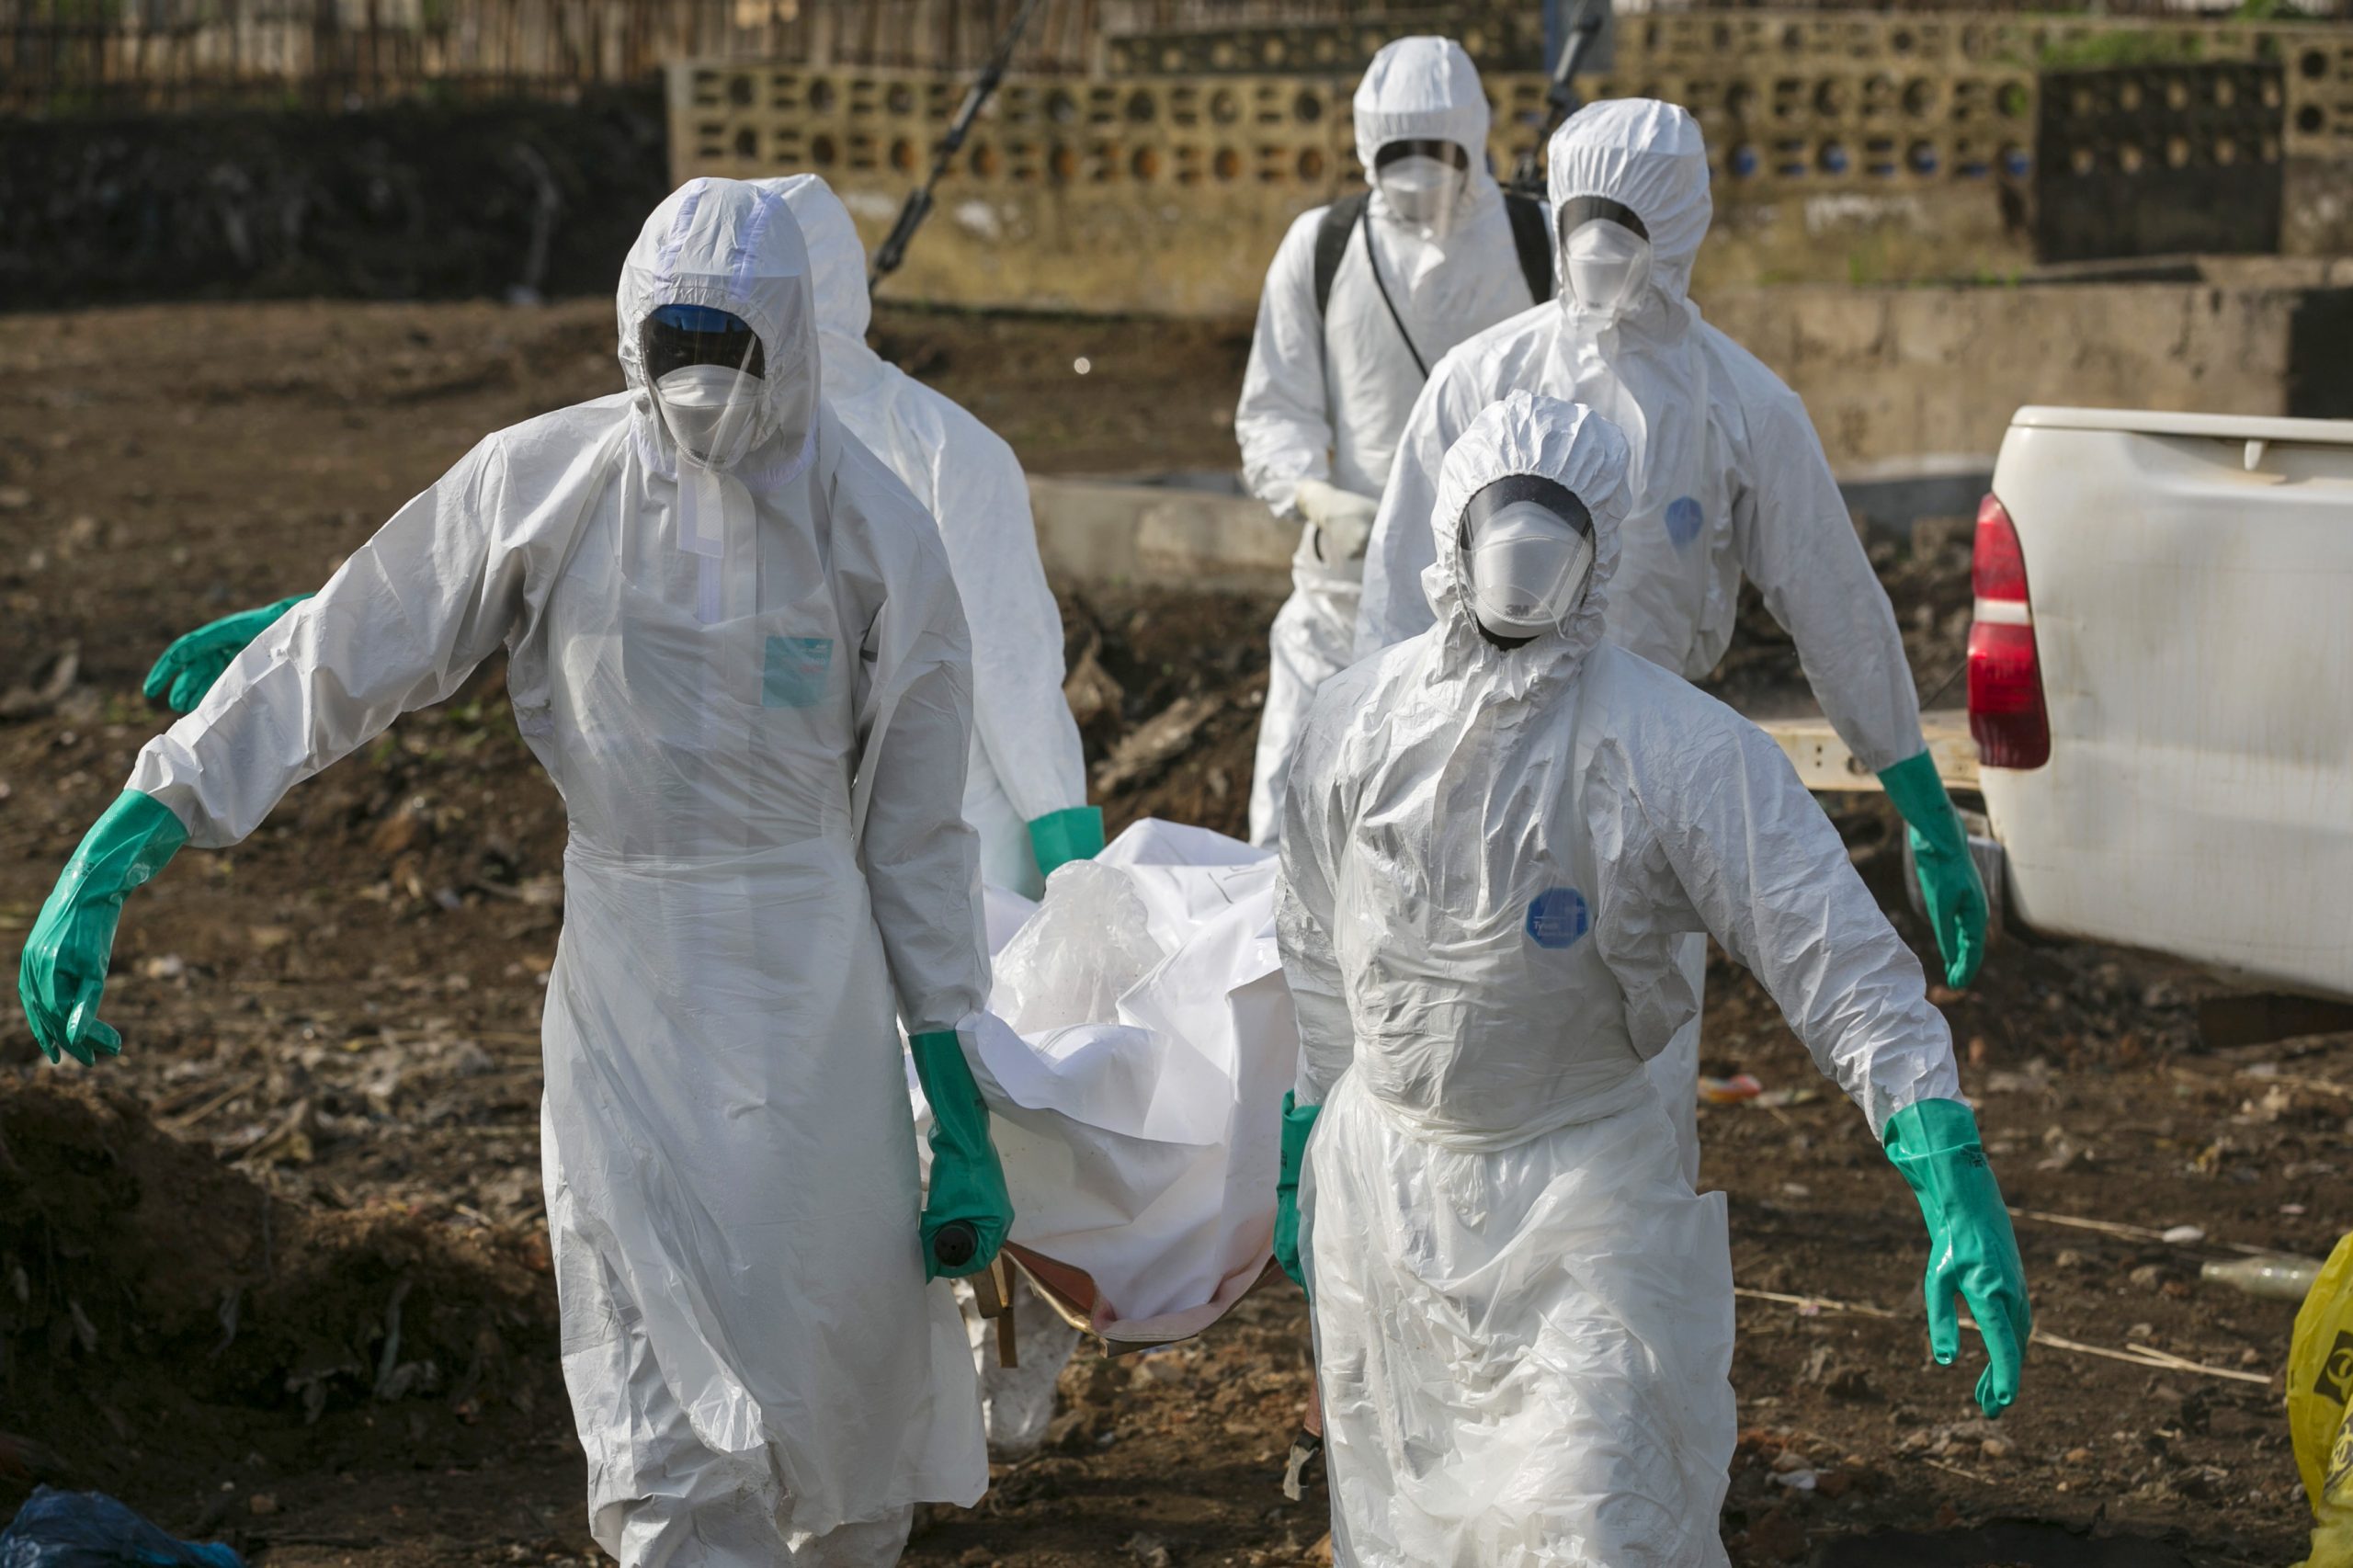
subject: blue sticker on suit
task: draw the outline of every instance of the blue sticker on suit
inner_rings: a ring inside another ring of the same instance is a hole
[[[1699,535],[1704,527],[1705,514],[1700,503],[1691,496],[1681,496],[1671,501],[1665,510],[1665,522],[1672,542],[1679,549],[1688,546]]]
[[[819,705],[825,698],[834,643],[832,639],[769,636],[766,642],[762,690],[763,705],[769,708],[802,709]]]
[[[1590,926],[1589,905],[1583,893],[1573,888],[1552,888],[1540,892],[1529,905],[1526,920],[1526,933],[1539,947],[1558,950],[1571,947],[1586,933]]]

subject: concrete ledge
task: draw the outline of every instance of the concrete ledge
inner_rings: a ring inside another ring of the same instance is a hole
[[[1973,517],[1984,495],[1991,489],[1994,456],[1963,454],[1869,463],[1840,471],[1836,475],[1842,497],[1867,534],[1907,540],[1915,525],[1927,518]]]
[[[1032,476],[1029,483],[1042,562],[1051,577],[1078,585],[1142,583],[1233,593],[1287,594],[1297,532],[1240,490],[1232,474],[1178,474],[1130,479]],[[1959,456],[1868,465],[1840,478],[1841,494],[1870,533],[1903,540],[1923,518],[1972,517],[1991,481],[1991,458]]]
[[[1148,583],[1219,592],[1286,593],[1297,533],[1257,501],[1241,494],[1136,480],[1075,479],[1033,476],[1029,483],[1042,561],[1050,576],[1079,584]]]

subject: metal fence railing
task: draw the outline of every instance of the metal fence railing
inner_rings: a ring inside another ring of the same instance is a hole
[[[173,109],[238,105],[349,108],[418,97],[568,97],[593,85],[647,83],[672,58],[920,69],[972,70],[989,56],[1020,0],[0,0],[0,115]],[[1437,14],[1468,26],[1480,16],[1526,17],[1542,0],[1047,0],[1026,36],[1015,67],[1023,73],[1066,74],[1102,70],[1108,40],[1324,22],[1401,20],[1427,28]],[[1620,0],[1620,11],[1938,9],[1920,0]],[[2201,0],[2096,0],[2098,16],[2193,20],[2214,14]],[[2353,0],[2286,0],[2270,13],[2276,21],[2353,17]],[[2085,10],[2058,0],[1980,0],[1969,9],[1979,14]]]
[[[1017,0],[0,0],[0,115],[179,108],[237,105],[353,108],[422,97],[567,96],[590,85],[653,82],[665,60],[676,57],[779,60],[908,68],[969,69],[988,57]],[[1101,0],[1048,0],[1029,29],[1018,65],[1040,73],[1086,70],[1101,29]],[[1186,6],[1148,3],[1140,9],[1175,14]]]

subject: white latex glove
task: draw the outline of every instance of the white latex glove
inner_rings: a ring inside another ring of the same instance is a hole
[[[1295,506],[1302,517],[1318,529],[1320,560],[1334,563],[1360,559],[1366,551],[1379,509],[1379,498],[1362,495],[1318,480],[1300,480],[1295,488]]]

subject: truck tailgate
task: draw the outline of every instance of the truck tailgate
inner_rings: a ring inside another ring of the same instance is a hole
[[[2027,409],[2010,428],[1997,464],[1994,492],[2011,514],[2023,554],[2052,739],[2049,763],[2029,770],[1984,767],[1980,785],[2009,863],[2011,911],[2034,928],[2175,952],[2269,983],[2353,996],[2353,425]]]

